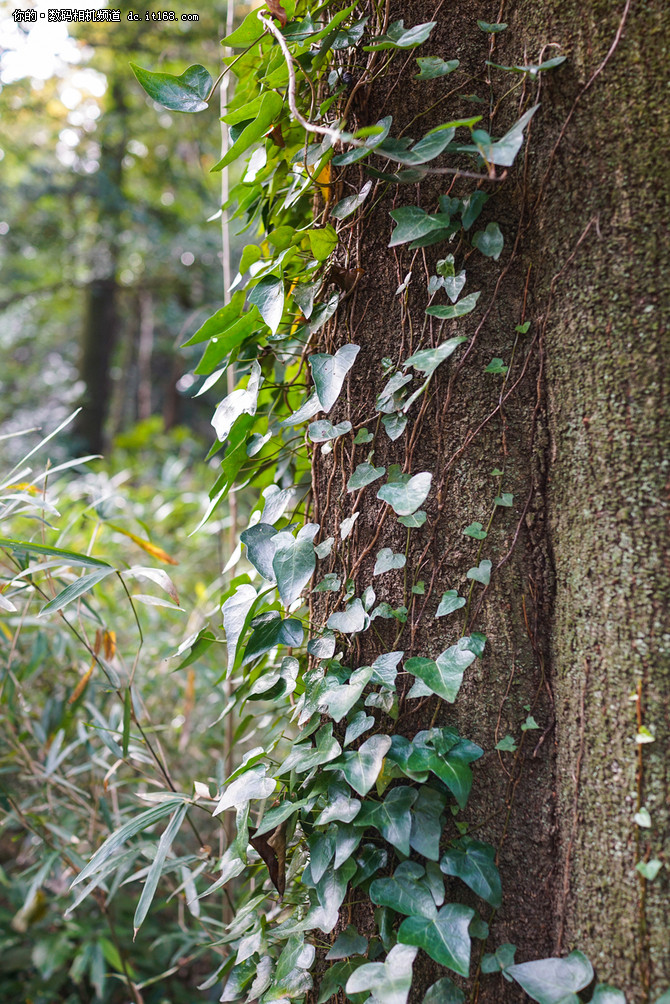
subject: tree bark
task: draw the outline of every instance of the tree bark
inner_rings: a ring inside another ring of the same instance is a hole
[[[667,750],[670,723],[667,613],[670,577],[662,557],[669,543],[666,502],[668,419],[663,407],[669,289],[659,228],[668,200],[668,172],[663,151],[670,121],[662,90],[664,50],[670,19],[661,0],[641,5],[518,0],[500,11],[464,0],[438,12],[421,0],[389,12],[409,25],[437,19],[430,43],[417,52],[462,61],[456,77],[418,83],[414,53],[352,102],[360,127],[392,114],[392,133],[419,136],[443,120],[495,112],[483,126],[499,137],[529,104],[541,103],[514,169],[503,185],[480,184],[492,196],[474,229],[498,220],[506,245],[497,263],[469,251],[467,245],[388,249],[392,208],[416,204],[432,212],[452,179],[429,177],[419,187],[391,187],[369,215],[341,239],[341,266],[363,270],[318,348],[329,353],[348,341],[361,345],[347,399],[329,418],[375,429],[374,400],[386,381],[382,359],[399,364],[413,352],[458,333],[470,339],[433,377],[430,395],[414,404],[404,436],[392,443],[380,427],[373,444],[314,453],[314,519],[338,540],[341,520],[360,510],[345,565],[359,596],[370,583],[385,602],[409,606],[407,625],[378,619],[350,654],[354,665],[368,665],[384,649],[433,657],[468,631],[487,635],[485,656],[474,664],[454,706],[401,698],[399,721],[385,726],[410,737],[433,723],[450,724],[483,747],[468,808],[455,817],[498,849],[504,896],[481,951],[512,941],[518,962],[581,950],[593,960],[599,979],[620,987],[634,1004],[653,1002],[670,984],[667,857],[670,826]],[[347,478],[374,445],[374,464],[433,473],[425,526],[408,534],[371,487],[347,494]],[[465,293],[482,290],[476,313],[456,322],[424,324],[427,278],[450,251],[467,274]],[[480,953],[473,952],[471,999],[486,1004],[526,1000],[517,985],[477,973]],[[403,553],[408,540],[407,576],[425,581],[425,594],[408,596],[404,570],[373,579],[374,556],[384,546]],[[559,53],[569,60],[552,72],[516,77],[483,65],[539,63]],[[413,1003],[446,972],[421,953],[414,965]],[[471,597],[466,608],[436,621],[437,602],[447,588]],[[483,557],[493,561],[490,587],[475,584],[466,575]],[[367,175],[355,166],[340,178],[341,195],[360,189]],[[653,882],[643,880],[634,866],[652,858],[666,863]],[[370,905],[353,906],[354,921],[365,934],[373,923]],[[509,22],[507,32],[492,36],[479,30],[476,18]],[[449,878],[446,897],[482,907]],[[470,523],[490,524],[483,544],[462,533]],[[335,594],[319,594],[318,621],[332,613]],[[483,372],[494,356],[510,368],[505,376]],[[636,827],[632,815],[646,805],[652,828]],[[519,746],[515,753],[494,750],[507,733]],[[458,180],[449,194],[466,195],[477,182]],[[640,723],[650,730],[655,742],[636,743]],[[513,494],[512,508],[494,504],[501,492]],[[429,111],[457,83],[461,92]],[[485,98],[485,105],[464,100],[465,93]],[[411,271],[406,295],[395,292]],[[450,820],[444,838],[457,835]]]

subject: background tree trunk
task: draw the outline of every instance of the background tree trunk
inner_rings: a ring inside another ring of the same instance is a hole
[[[634,870],[638,860],[667,860],[669,819],[667,612],[670,578],[661,558],[669,543],[663,498],[667,479],[668,418],[662,407],[668,340],[662,309],[668,307],[668,274],[661,269],[660,220],[667,218],[668,172],[664,159],[669,118],[662,91],[664,50],[670,19],[664,4],[517,2],[496,9],[463,0],[438,13],[424,1],[391,7],[390,21],[402,16],[407,26],[434,19],[439,24],[419,54],[461,60],[458,76],[417,83],[414,53],[354,101],[359,127],[393,114],[393,134],[421,135],[444,120],[484,113],[483,126],[499,137],[528,105],[542,102],[517,163],[504,185],[481,184],[493,196],[473,230],[497,219],[506,245],[497,263],[464,245],[388,250],[392,208],[415,203],[432,212],[452,179],[429,177],[419,187],[392,187],[343,248],[341,265],[364,270],[319,348],[330,352],[349,340],[361,345],[347,400],[330,418],[375,429],[374,397],[384,386],[383,357],[399,364],[417,349],[459,333],[474,339],[435,372],[430,397],[413,405],[406,433],[393,444],[381,429],[375,438],[374,464],[433,473],[427,524],[410,534],[407,569],[425,582],[425,594],[408,597],[403,570],[372,580],[375,555],[383,546],[404,552],[407,535],[372,487],[347,495],[346,479],[370,448],[357,445],[353,456],[315,452],[315,520],[336,537],[340,521],[360,509],[347,564],[358,595],[371,583],[382,600],[409,606],[408,622],[399,638],[396,621],[375,621],[386,647],[433,658],[467,630],[485,632],[486,654],[469,670],[455,706],[401,699],[397,731],[410,737],[435,722],[453,725],[484,748],[465,818],[474,834],[498,847],[504,905],[493,918],[485,952],[507,941],[517,944],[517,963],[579,948],[592,958],[600,979],[621,987],[635,1004],[652,1001],[670,985],[667,867],[650,883]],[[482,290],[477,311],[466,319],[423,329],[427,278],[448,251],[467,272],[465,293]],[[471,971],[478,989],[472,999],[488,1004],[527,999],[518,987],[493,976],[479,977],[476,951]],[[569,58],[560,68],[532,79],[486,69],[485,59],[505,65],[539,63],[559,53]],[[421,954],[415,964],[414,1002],[445,972]],[[435,621],[437,602],[447,588],[472,595],[467,608]],[[383,649],[371,630],[358,643],[353,665],[368,665]],[[489,588],[470,582],[465,573],[485,557],[494,564]],[[503,34],[487,35],[476,26],[477,17],[510,24]],[[365,934],[372,921],[370,906],[357,906],[354,920]],[[470,523],[491,527],[483,544],[462,533]],[[632,815],[646,804],[653,827],[637,829]],[[509,733],[519,746],[516,753],[495,751],[495,744]],[[483,372],[494,356],[510,367],[506,376]],[[640,721],[656,736],[652,744],[635,743]],[[458,180],[450,194],[467,195],[477,182]],[[332,612],[334,596],[321,593],[319,616]],[[365,174],[355,166],[343,178],[360,188]],[[501,492],[514,494],[512,508],[494,505]],[[465,899],[457,880],[447,880],[459,901]],[[395,290],[412,271],[406,297]],[[458,83],[460,92],[430,111]],[[530,320],[527,335],[514,329]],[[497,104],[514,83],[518,90]]]

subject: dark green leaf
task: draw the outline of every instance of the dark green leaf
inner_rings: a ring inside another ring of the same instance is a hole
[[[504,31],[507,27],[507,23],[489,23],[478,19],[477,23],[480,29],[486,33],[498,33]]]
[[[465,1004],[465,995],[449,978],[444,977],[431,986],[424,997],[422,1004]]]
[[[504,245],[504,239],[497,222],[490,222],[484,230],[477,231],[472,238],[472,245],[477,248],[486,256],[497,260],[499,257]]]
[[[468,929],[470,921],[474,915],[474,910],[459,904],[448,904],[441,909],[435,919],[414,916],[404,919],[398,931],[398,939],[400,943],[414,945],[423,948],[434,960],[466,978],[469,974],[471,944]]]
[[[439,857],[439,847],[443,822],[442,815],[446,802],[445,795],[428,786],[420,787],[417,799],[412,809],[412,823],[410,835],[410,844],[412,848],[429,860],[438,861]]]
[[[500,877],[495,861],[495,849],[489,845],[463,837],[450,848],[440,861],[440,867],[445,874],[461,878],[473,891],[496,909],[501,905],[502,895]]]
[[[325,956],[327,960],[335,960],[358,954],[365,954],[368,946],[368,942],[366,938],[359,934],[358,930],[350,924],[338,937],[329,951]]]
[[[426,309],[426,314],[437,317],[441,319],[451,319],[463,316],[474,310],[480,295],[480,291],[469,294],[454,304],[443,306],[442,305],[430,306]]]
[[[463,607],[466,602],[465,598],[459,596],[456,590],[448,590],[443,595],[439,605],[435,616],[440,617],[445,616]]]
[[[378,829],[386,841],[394,846],[403,854],[408,856],[410,852],[410,834],[412,821],[410,809],[416,800],[418,794],[416,790],[405,786],[401,786],[392,789],[381,803],[369,801],[364,802],[353,824],[358,827],[373,826]]]
[[[365,741],[358,750],[345,752],[335,764],[329,764],[325,770],[341,770],[350,786],[360,795],[365,795],[374,784],[380,772],[383,759],[390,747],[392,741],[388,736],[376,735]]]
[[[461,64],[457,59],[446,61],[436,57],[417,57],[420,72],[415,75],[415,79],[424,80],[429,80],[444,76],[454,71]]]
[[[300,621],[293,619],[283,620],[278,617],[255,628],[252,633],[246,647],[242,664],[244,665],[278,645],[285,645],[291,647],[298,647],[302,644],[303,636],[303,629]]]

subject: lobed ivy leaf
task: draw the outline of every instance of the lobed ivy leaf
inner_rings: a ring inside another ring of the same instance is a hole
[[[448,977],[444,977],[436,982],[429,988],[424,997],[422,1004],[465,1004],[465,995]]]
[[[276,782],[273,778],[267,777],[267,767],[263,765],[256,765],[230,783],[223,791],[212,814],[214,816],[229,808],[239,807],[244,803],[254,799],[266,798],[275,790]]]
[[[476,656],[466,646],[469,639],[463,638],[455,645],[441,653],[435,660],[418,657],[407,660],[405,664],[406,671],[422,680],[431,691],[450,703],[454,703],[462,682],[465,669],[471,665]]]
[[[351,431],[352,427],[350,421],[345,421],[336,425],[327,420],[319,420],[309,424],[307,432],[311,441],[317,443],[330,441],[340,437]]]
[[[410,846],[429,860],[437,862],[439,858],[439,847],[443,826],[443,819],[442,814],[446,804],[446,795],[424,784],[419,790],[418,797],[412,809],[412,824],[410,834]]]
[[[430,80],[444,76],[454,71],[460,65],[460,61],[457,59],[446,61],[438,57],[417,57],[417,62],[419,66],[419,73],[415,75],[415,79],[422,80]]]
[[[386,471],[385,467],[376,468],[371,463],[366,462],[358,465],[353,473],[350,477],[347,483],[347,491],[349,492],[357,490],[370,484],[384,475]]]
[[[349,924],[343,932],[338,937],[331,948],[325,956],[326,960],[335,960],[345,958],[357,954],[361,955],[366,953],[368,945],[367,939],[359,933],[353,925]]]
[[[444,593],[442,597],[436,613],[436,618],[445,616],[463,607],[466,602],[465,598],[459,596],[456,590],[449,590]]]
[[[365,801],[353,824],[358,827],[374,826],[382,835],[386,841],[395,847],[407,857],[410,852],[410,834],[412,821],[410,809],[416,800],[418,794],[416,790],[405,786],[401,786],[392,789],[382,802]]]
[[[438,347],[421,350],[415,353],[406,360],[404,366],[411,366],[425,375],[430,376],[440,364],[450,356],[456,349],[461,344],[467,339],[463,336],[456,336],[442,343]]]
[[[270,620],[261,624],[254,629],[246,646],[242,665],[245,665],[279,645],[284,645],[290,647],[298,647],[302,644],[303,636],[303,629],[300,621],[293,619],[283,620],[279,617],[275,617]]]
[[[589,1004],[626,1004],[626,998],[623,992],[606,984],[597,984],[593,995]],[[670,1004],[670,991],[657,1000],[656,1004]]]
[[[440,868],[445,874],[460,878],[477,894],[493,907],[498,908],[502,901],[502,891],[499,873],[495,861],[495,850],[491,845],[474,841],[467,837],[463,837],[452,845],[440,861]]]
[[[361,667],[352,674],[348,683],[343,684],[333,683],[325,692],[323,699],[328,708],[328,712],[337,724],[345,717],[361,696],[365,687],[370,680],[373,671],[371,667]]]
[[[345,634],[351,634],[360,632],[365,628],[367,616],[361,600],[357,598],[350,603],[344,611],[332,613],[327,622],[327,627],[333,630]]]
[[[420,510],[410,515],[398,517],[398,522],[408,528],[420,528],[426,522],[427,516],[425,512]]]
[[[497,260],[501,254],[504,244],[504,239],[498,223],[492,222],[486,226],[485,230],[477,231],[472,238],[472,245],[477,248],[486,256]]]
[[[382,548],[379,552],[377,556],[373,572],[373,576],[377,576],[389,571],[403,568],[406,563],[405,555],[393,552],[391,548]]]
[[[257,407],[259,391],[264,379],[258,361],[253,361],[246,389],[238,388],[225,397],[218,406],[211,420],[219,441],[225,442],[229,435],[234,423],[242,414],[255,415]]]
[[[402,944],[414,945],[424,949],[430,957],[440,964],[465,977],[469,976],[471,943],[468,930],[470,922],[474,915],[474,910],[459,904],[449,904],[442,907],[434,919],[417,916],[410,916],[403,921],[398,931],[398,941]]]
[[[390,737],[382,735],[376,735],[365,741],[358,750],[345,752],[336,763],[329,764],[325,770],[341,770],[350,786],[360,795],[365,795],[374,784],[380,772],[383,759],[390,747],[391,741]]]
[[[499,973],[514,964],[514,959],[516,952],[516,946],[510,943],[504,943],[498,947],[494,953],[488,953],[483,956],[481,964],[481,970],[483,974]]]
[[[419,864],[412,861],[405,861],[398,865],[393,876],[373,880],[370,886],[370,899],[377,905],[386,907],[409,916],[436,917],[437,911],[429,888],[425,880],[425,869]]]
[[[388,246],[392,247],[422,238],[433,231],[442,230],[449,226],[450,218],[447,214],[430,215],[424,210],[416,206],[406,206],[390,211],[389,214],[396,223],[396,227],[393,232]]]
[[[404,20],[400,19],[390,24],[385,35],[379,36],[372,39],[371,44],[364,46],[364,51],[376,51],[394,48],[410,48],[420,45],[428,39],[437,22],[428,22],[420,24],[408,29],[404,29]]]

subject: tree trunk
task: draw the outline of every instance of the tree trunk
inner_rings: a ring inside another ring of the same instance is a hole
[[[521,0],[496,11],[464,0],[439,11],[420,0],[389,12],[408,26],[435,19],[439,24],[419,54],[461,60],[458,76],[417,82],[414,52],[394,60],[403,70],[382,78],[352,102],[360,127],[392,114],[394,134],[421,135],[442,121],[484,113],[482,126],[498,137],[533,103],[541,102],[516,165],[503,184],[479,183],[492,197],[473,230],[498,220],[506,243],[497,263],[460,243],[415,250],[388,248],[392,208],[416,204],[433,213],[452,178],[430,175],[418,186],[390,187],[373,212],[341,239],[341,265],[363,272],[322,340],[321,352],[353,341],[362,348],[350,380],[348,400],[328,417],[376,430],[375,397],[384,385],[383,358],[399,365],[413,352],[459,333],[470,339],[433,376],[430,393],[413,405],[405,434],[392,443],[380,427],[374,442],[374,464],[433,473],[425,526],[408,533],[376,495],[377,485],[347,494],[347,477],[368,456],[369,444],[314,454],[315,521],[337,538],[341,521],[359,509],[346,567],[359,595],[372,583],[380,599],[410,608],[406,625],[382,619],[357,642],[353,665],[368,665],[385,649],[433,658],[467,632],[487,635],[485,655],[474,664],[454,705],[400,697],[399,720],[385,726],[410,738],[433,723],[450,724],[483,748],[467,810],[448,822],[445,838],[456,836],[456,820],[496,847],[503,884],[503,907],[491,917],[490,937],[473,956],[470,999],[486,1004],[527,1000],[517,985],[479,972],[480,956],[507,941],[517,945],[517,963],[580,949],[592,959],[599,979],[620,987],[635,1004],[653,1002],[670,984],[667,866],[650,882],[635,871],[637,861],[667,860],[669,827],[667,750],[670,719],[666,614],[670,579],[661,557],[669,542],[663,497],[667,476],[668,419],[662,408],[664,369],[670,348],[662,312],[668,304],[668,275],[660,268],[659,222],[667,212],[668,174],[663,153],[669,118],[663,95],[664,50],[670,19],[661,1],[638,5]],[[454,323],[425,318],[427,278],[448,252],[467,273],[466,293],[482,290],[476,312]],[[446,972],[421,953],[414,964],[413,1003]],[[560,68],[519,77],[484,65],[540,63],[560,53],[569,57]],[[402,553],[408,546],[407,568],[373,578],[374,557],[383,546]],[[450,588],[469,598],[466,607],[436,621],[438,598]],[[478,584],[466,575],[485,558],[492,562],[491,585]],[[353,906],[354,921],[364,933],[372,924],[371,906]],[[479,17],[509,24],[504,34],[486,34],[476,26]],[[367,175],[355,165],[341,177],[359,190]],[[334,594],[319,594],[318,621],[333,611]],[[467,900],[457,879],[447,879],[447,899]],[[449,194],[470,194],[478,183],[458,178]],[[481,542],[462,532],[476,520],[489,532]],[[633,815],[646,806],[652,828],[635,826]],[[516,753],[494,749],[507,734],[516,741]],[[431,112],[430,107],[459,83],[460,92]],[[496,356],[509,370],[505,373],[484,372]],[[635,742],[643,724],[655,742]],[[424,594],[408,593],[416,580],[425,582]],[[486,99],[481,105],[462,98],[465,92]],[[513,496],[512,506],[495,504],[505,493]],[[411,271],[407,292],[395,293]]]

